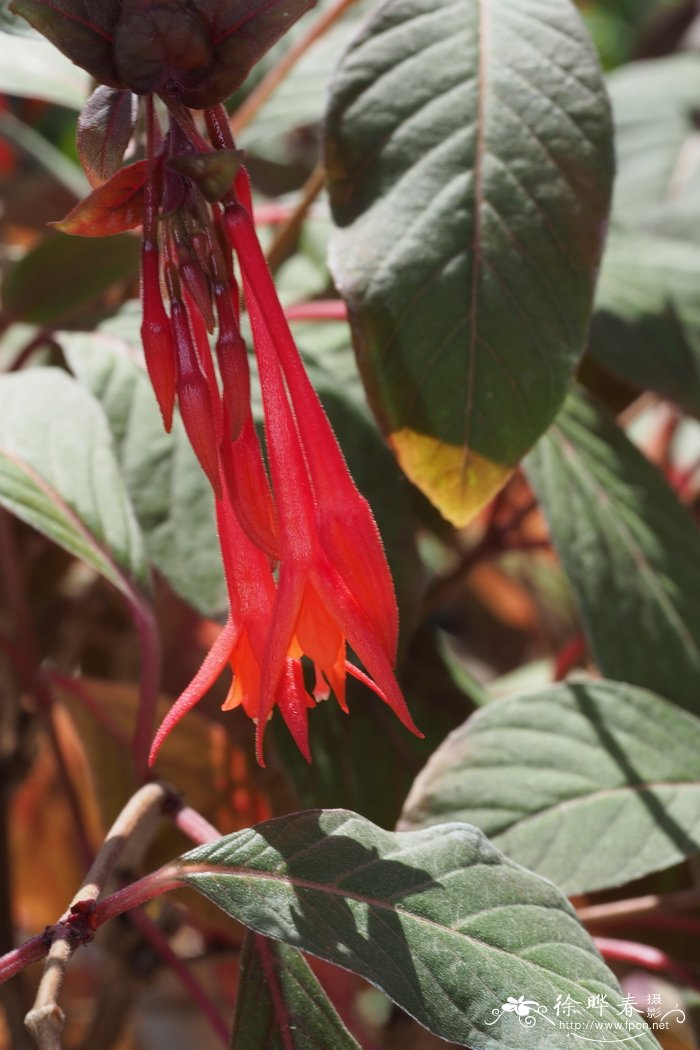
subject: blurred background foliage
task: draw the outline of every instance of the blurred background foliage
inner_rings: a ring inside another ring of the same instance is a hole
[[[355,682],[348,719],[330,702],[311,716],[313,765],[306,766],[277,722],[265,771],[252,764],[251,727],[239,711],[222,717],[223,680],[169,742],[158,768],[224,833],[303,806],[346,806],[390,829],[417,773],[438,744],[479,705],[594,665],[572,592],[527,479],[520,470],[467,529],[450,526],[400,472],[367,406],[345,321],[310,319],[308,304],[337,297],[325,258],[332,222],[319,175],[322,122],[330,73],[373,3],[357,0],[311,47],[237,135],[253,177],[259,220],[285,306],[303,306],[293,329],[359,486],[372,503],[392,565],[401,614],[401,678],[423,741],[412,738]],[[102,406],[112,435],[115,466],[122,478],[153,576],[152,599],[163,645],[163,704],[180,694],[217,633],[225,603],[209,492],[178,423],[167,439],[141,365],[138,341],[138,239],[127,234],[104,241],[68,237],[48,230],[87,189],[74,146],[76,115],[89,90],[88,78],[8,12],[3,0],[0,21],[0,369],[15,374],[46,364],[69,371]],[[578,0],[608,75],[617,134],[618,186],[587,353],[578,378],[622,423],[696,517],[700,514],[700,88],[700,6],[693,0]],[[57,918],[82,875],[87,857],[133,789],[123,742],[136,708],[139,659],[134,630],[118,592],[95,563],[80,561],[42,534],[0,509],[0,781],[0,951]],[[68,975],[66,1045],[138,1050],[220,1045],[150,943],[126,920],[76,957]],[[173,900],[152,909],[152,917],[227,1014],[233,1001],[241,930],[198,902]],[[367,1048],[426,1048],[441,1045],[353,975],[313,964],[351,1030]],[[240,115],[263,78],[306,31],[306,20],[270,52],[228,107]],[[3,1046],[27,1046],[18,1021],[27,1005],[32,973],[4,994],[8,1029]],[[151,866],[185,846],[174,832],[161,835],[143,863]],[[636,886],[639,892],[685,885],[687,864]],[[42,407],[69,433],[76,423],[58,395]],[[677,1050],[698,1045],[688,1024],[662,1043]],[[680,948],[680,935],[663,934],[660,943],[669,950]],[[682,942],[687,961],[700,964],[700,950]]]

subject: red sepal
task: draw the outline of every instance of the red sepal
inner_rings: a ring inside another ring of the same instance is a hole
[[[136,227],[142,224],[147,166],[145,161],[139,161],[122,169],[105,183],[94,190],[61,220],[50,224],[61,232],[78,236],[97,237],[114,235]]]

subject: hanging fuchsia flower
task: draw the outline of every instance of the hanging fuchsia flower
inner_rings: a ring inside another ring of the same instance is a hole
[[[307,713],[316,702],[333,694],[344,711],[346,674],[362,679],[417,734],[394,674],[398,631],[396,600],[380,537],[369,506],[357,491],[324,411],[301,363],[255,232],[249,183],[220,101],[239,85],[254,62],[312,4],[311,0],[156,0],[14,0],[13,7],[101,82],[79,120],[78,151],[94,191],[55,226],[67,233],[98,237],[141,226],[142,337],[146,364],[167,431],[177,403],[191,444],[213,488],[230,608],[228,623],[192,682],[176,702],[155,737],[153,756],[170,730],[229,666],[234,675],[224,708],[242,707],[257,725],[257,757],[262,764],[264,730],[277,706],[301,752],[309,759]],[[231,252],[239,267],[261,384],[270,485],[251,411],[248,351],[240,329],[241,299]],[[146,159],[121,168],[122,158],[136,126],[136,96],[144,96]],[[301,658],[313,664],[316,684],[307,692]],[[203,107],[208,138],[200,130],[190,109]],[[164,102],[168,127],[161,127],[153,96]],[[366,668],[367,674],[347,659],[348,645]]]

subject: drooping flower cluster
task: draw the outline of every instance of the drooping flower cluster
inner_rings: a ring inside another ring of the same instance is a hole
[[[310,3],[272,0],[212,4],[175,1],[62,0],[62,20],[44,0],[16,0],[15,7],[106,85],[96,90],[79,123],[79,153],[96,189],[57,226],[69,233],[98,236],[142,225],[141,280],[144,356],[166,428],[170,429],[176,402],[194,451],[212,486],[230,605],[229,620],[195,678],[173,706],[154,740],[153,755],[173,725],[198,701],[228,663],[234,675],[224,708],[242,707],[257,724],[257,758],[262,764],[264,728],[276,705],[301,751],[309,759],[307,712],[332,692],[344,711],[347,673],[367,683],[413,732],[417,732],[393,673],[399,625],[391,578],[371,510],[354,485],[327,417],[301,363],[255,231],[249,182],[219,100],[236,87],[251,64]],[[242,301],[248,314],[262,393],[269,479],[251,412],[248,350],[239,325]],[[145,95],[146,159],[120,168],[136,119],[133,93]],[[314,685],[307,691],[301,657],[313,666]],[[204,107],[205,131],[200,131],[189,106]],[[168,123],[163,132],[153,94],[164,102]],[[346,646],[352,647],[367,673],[347,660]],[[101,38],[97,53],[87,46],[85,33]]]

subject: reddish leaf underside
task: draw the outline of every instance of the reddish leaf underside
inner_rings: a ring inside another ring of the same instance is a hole
[[[76,142],[81,164],[92,186],[97,186],[109,179],[117,173],[134,129],[136,113],[136,100],[131,92],[101,85],[96,88],[84,108],[78,120]]]
[[[114,235],[136,227],[142,223],[144,191],[146,176],[146,161],[140,161],[121,170],[74,207],[63,220],[50,224],[62,232],[78,236],[95,237]]]

